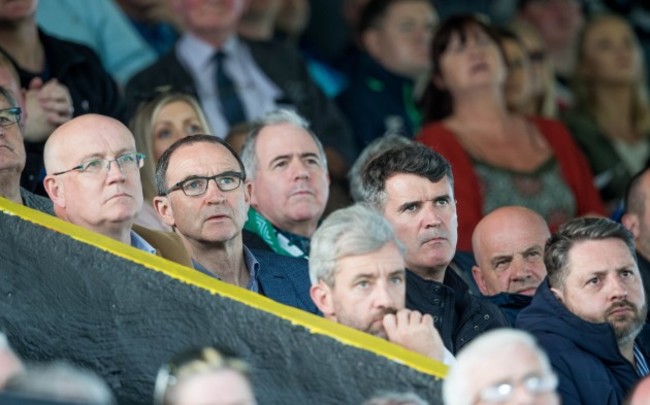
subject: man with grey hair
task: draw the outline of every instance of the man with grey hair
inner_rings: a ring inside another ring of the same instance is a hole
[[[620,404],[633,386],[641,377],[649,374],[643,329],[647,311],[646,300],[636,260],[633,235],[620,224],[605,218],[577,218],[566,223],[546,243],[544,258],[548,277],[538,288],[531,304],[521,311],[517,319],[517,327],[528,331],[534,335],[543,349],[547,352],[560,380],[559,389],[564,404],[594,404],[599,403]]]
[[[440,361],[449,360],[439,335],[435,328],[431,317],[405,308],[405,269],[402,244],[395,236],[389,224],[374,209],[361,205],[354,205],[331,214],[314,234],[309,265],[312,286],[310,291],[312,299],[325,318],[390,341],[421,354]]]
[[[53,400],[90,405],[114,405],[116,402],[111,391],[106,382],[101,379],[95,372],[85,369],[64,361],[56,361],[49,363],[29,365],[24,372],[16,375],[8,380],[5,389],[8,393],[15,393],[27,398],[45,400]]]
[[[330,179],[328,174],[327,161],[323,147],[317,137],[310,129],[306,120],[291,110],[282,109],[268,114],[254,124],[243,146],[241,157],[252,184],[251,205],[245,227],[247,234],[245,241],[249,245],[270,250],[283,255],[306,258],[309,254],[310,246],[310,239],[317,227],[328,200]],[[262,239],[262,243],[253,243],[250,234]]]
[[[468,405],[480,403],[553,405],[560,404],[556,389],[558,381],[552,370],[547,356],[537,345],[532,337],[525,332],[505,328],[488,332],[476,339],[464,348],[457,357],[457,361],[450,369],[443,383],[443,399],[445,405]]]
[[[457,274],[462,272],[455,256],[457,236],[457,218],[453,187],[453,178],[450,165],[441,155],[421,144],[416,144],[386,151],[367,164],[363,176],[363,187],[366,191],[366,199],[386,218],[405,247],[407,307],[431,315],[446,347],[453,353],[484,331],[498,327],[507,326],[508,322],[497,307],[470,294],[467,286]]]

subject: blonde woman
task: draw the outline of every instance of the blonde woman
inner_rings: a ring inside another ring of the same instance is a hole
[[[193,96],[181,93],[171,92],[162,92],[150,100],[141,103],[135,113],[130,124],[130,128],[134,135],[137,150],[147,156],[141,171],[141,178],[145,203],[136,223],[152,229],[170,231],[169,227],[160,220],[152,205],[153,198],[157,195],[155,184],[155,169],[158,159],[167,148],[177,140],[187,136],[198,134],[212,134],[209,125],[197,101]]]
[[[609,209],[613,210],[624,195],[626,185],[633,174],[639,171],[647,164],[650,153],[650,110],[647,99],[647,90],[644,74],[643,58],[640,47],[634,33],[626,20],[614,15],[607,14],[596,17],[587,23],[579,39],[578,57],[574,93],[576,97],[575,107],[564,115],[564,120],[588,159],[595,177],[594,181]]]

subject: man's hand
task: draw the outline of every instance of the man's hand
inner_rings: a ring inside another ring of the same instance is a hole
[[[423,315],[418,311],[403,309],[394,314],[389,314],[384,317],[383,324],[389,341],[400,345],[407,349],[411,350],[439,361],[443,361],[444,353],[444,346],[441,338],[433,323],[433,319],[429,314]]]
[[[67,87],[56,80],[58,79],[52,79],[45,83],[38,77],[31,81],[25,94],[26,116],[25,139],[32,142],[40,142],[46,140],[54,129],[71,119],[74,111],[71,97]]]

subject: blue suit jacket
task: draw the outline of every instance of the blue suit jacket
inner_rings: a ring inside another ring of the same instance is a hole
[[[309,292],[311,284],[309,277],[308,261],[304,259],[289,257],[280,255],[267,251],[255,249],[250,249],[260,265],[258,279],[261,291],[263,295],[280,303],[298,308],[314,314],[319,314],[318,310],[312,300]]]

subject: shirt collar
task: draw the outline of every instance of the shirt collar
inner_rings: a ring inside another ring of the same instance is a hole
[[[244,262],[248,271],[249,275],[249,281],[247,287],[247,289],[255,292],[259,292],[259,283],[257,279],[259,273],[260,265],[259,263],[251,251],[243,244],[243,250]],[[201,264],[192,258],[192,262],[194,269],[199,271],[205,274],[216,278],[220,280],[222,279],[219,276],[211,272]]]
[[[131,246],[138,249],[152,254],[156,254],[156,249],[151,245],[144,239],[136,233],[134,231],[130,231],[130,242]]]
[[[212,45],[196,36],[191,33],[187,32],[178,40],[177,47],[177,52],[181,55],[184,62],[188,64],[191,69],[198,72],[205,70],[213,61],[216,50]],[[231,55],[236,49],[239,42],[236,36],[232,34],[225,42],[221,50]]]

